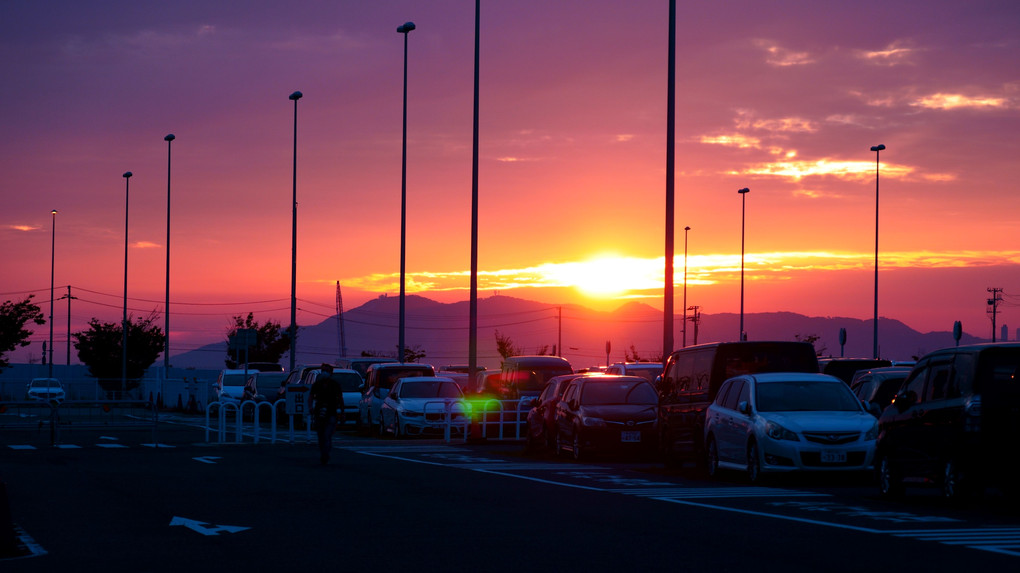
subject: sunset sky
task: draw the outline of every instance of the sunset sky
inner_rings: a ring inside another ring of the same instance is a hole
[[[130,171],[129,306],[135,316],[164,309],[168,133],[173,133],[171,209],[171,353],[221,339],[231,315],[254,311],[257,319],[289,320],[294,90],[304,92],[298,104],[298,324],[314,324],[333,314],[337,280],[347,308],[398,290],[403,39],[395,28],[408,20],[417,25],[408,37],[407,291],[448,303],[469,297],[474,1],[409,0],[97,2],[8,0],[0,4],[0,195],[0,301],[32,294],[49,314],[50,254],[54,243],[57,297],[72,289],[72,330],[92,319],[120,321],[124,274],[125,171]],[[688,302],[708,314],[739,311],[742,186],[751,188],[746,197],[745,311],[872,318],[874,289],[876,156],[868,148],[882,143],[880,174],[880,315],[901,320],[918,331],[947,330],[959,319],[968,333],[988,338],[987,287],[1005,289],[998,323],[1020,328],[1020,137],[1020,3],[1013,1],[750,1],[678,2],[676,133],[676,311],[680,313],[687,225]],[[479,292],[608,310],[635,299],[662,309],[668,22],[668,0],[519,0],[482,3],[479,188]],[[54,315],[58,350],[66,339],[67,301],[58,301]],[[32,346],[14,357],[38,356],[49,327],[37,327]]]

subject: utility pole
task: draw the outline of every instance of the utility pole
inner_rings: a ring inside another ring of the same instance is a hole
[[[987,303],[988,307],[987,312],[990,316],[992,325],[992,331],[991,342],[996,343],[996,321],[998,305],[1002,303],[1002,296],[1003,288],[988,287],[987,292],[991,293],[991,297],[987,299]]]
[[[67,294],[61,297],[61,300],[67,299],[68,303],[67,318],[67,345],[66,364],[70,366],[71,346],[71,301],[78,298],[71,295],[71,286],[67,284]]]
[[[694,312],[688,319],[694,324],[693,342],[694,346],[698,344],[698,331],[701,318],[700,306],[696,305],[692,305],[686,309]]]
[[[345,339],[345,333],[343,317],[343,311],[342,296],[340,282],[336,281],[336,304],[338,329],[339,345],[340,357],[347,357],[347,349]]]

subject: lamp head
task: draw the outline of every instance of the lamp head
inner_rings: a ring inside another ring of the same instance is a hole
[[[398,33],[406,34],[411,31],[416,29],[415,23],[411,22],[406,22],[406,23],[398,27],[397,30]]]
[[[881,144],[876,146],[872,146],[870,149],[871,151],[876,152],[887,149],[886,148],[885,144]]]
[[[684,229],[686,231],[688,231],[692,228],[688,226],[685,226]]]
[[[169,142],[174,140],[175,139],[175,135],[171,133],[171,134],[166,135],[164,138],[164,140]]]
[[[129,171],[127,173],[126,171],[123,175],[124,178],[128,178],[132,177],[133,173]]]
[[[51,214],[55,216],[58,212],[56,209],[53,209],[51,212]]]
[[[289,99],[291,100],[296,101],[302,97],[304,97],[303,96],[302,92],[298,91],[296,91],[291,94],[290,93]]]
[[[737,192],[740,194],[745,194],[749,192],[749,188],[745,188],[747,187],[740,189]]]

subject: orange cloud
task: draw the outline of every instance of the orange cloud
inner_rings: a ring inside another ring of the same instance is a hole
[[[919,99],[909,104],[912,106],[930,109],[947,110],[962,108],[984,109],[993,108],[1010,108],[1010,101],[1005,98],[986,96],[968,96],[961,94],[952,94],[936,93]]]

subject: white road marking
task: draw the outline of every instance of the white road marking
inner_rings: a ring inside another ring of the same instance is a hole
[[[202,457],[197,457],[191,458],[202,463],[211,464],[217,463],[214,461],[222,458],[218,456],[200,456]]]
[[[205,522],[174,516],[169,523],[170,526],[183,526],[193,530],[206,536],[214,536],[223,533],[234,533],[250,529],[249,527],[209,524]]]

